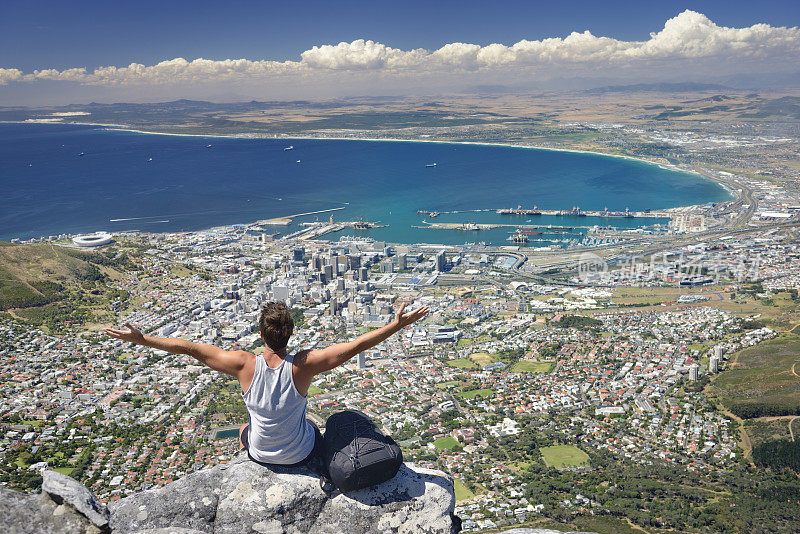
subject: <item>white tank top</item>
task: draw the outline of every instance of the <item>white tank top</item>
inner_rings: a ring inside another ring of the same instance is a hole
[[[293,464],[301,461],[309,455],[314,447],[315,435],[314,429],[306,419],[307,398],[300,395],[294,385],[292,369],[294,355],[287,355],[277,368],[270,368],[262,355],[256,355],[256,363],[252,383],[243,395],[250,417],[250,425],[248,439],[249,453],[255,460],[266,463],[283,464]]]

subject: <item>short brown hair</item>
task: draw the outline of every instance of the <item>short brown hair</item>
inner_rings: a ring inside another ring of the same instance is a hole
[[[269,302],[262,307],[259,321],[260,333],[267,346],[274,351],[278,351],[286,347],[289,339],[293,333],[294,323],[289,309],[283,301]]]

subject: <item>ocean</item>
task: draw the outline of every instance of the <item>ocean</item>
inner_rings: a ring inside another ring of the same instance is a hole
[[[291,226],[268,227],[270,232],[290,233],[302,228],[299,223],[317,220],[353,221],[361,218],[388,226],[366,230],[349,229],[327,237],[337,239],[341,234],[366,236],[387,242],[454,244],[479,241],[497,245],[508,245],[509,228],[473,232],[413,228],[428,219],[417,210],[455,211],[537,206],[541,209],[630,210],[658,209],[728,200],[731,195],[716,183],[698,176],[632,160],[582,153],[472,144],[306,139],[254,139],[153,135],[88,126],[57,124],[0,124],[0,240],[72,233],[136,230],[151,232],[192,231],[332,208],[345,209],[295,218]],[[435,222],[487,222],[542,225],[638,227],[665,220],[586,217],[504,216],[489,211],[442,214]],[[565,236],[545,233],[531,247],[560,243]]]

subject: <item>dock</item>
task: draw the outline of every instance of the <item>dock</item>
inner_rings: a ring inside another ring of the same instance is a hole
[[[347,221],[333,222],[332,218],[327,222],[307,222],[302,224],[304,228],[296,232],[287,235],[282,238],[284,240],[296,239],[301,240],[310,240],[318,238],[326,234],[340,231],[346,228],[352,228],[356,230],[365,230],[375,228],[385,228],[389,225],[366,221],[360,219],[357,221]]]
[[[589,225],[574,225],[568,226],[550,225],[538,226],[527,224],[486,223],[457,223],[433,222],[423,221],[427,226],[414,225],[413,228],[426,229],[445,229],[452,230],[473,231],[486,230],[500,228],[507,228],[515,230],[544,232],[546,231],[563,232],[567,232],[574,229],[588,229],[594,227]]]
[[[630,211],[626,208],[624,211],[598,210],[581,210],[578,206],[568,210],[552,210],[540,209],[536,207],[529,209],[519,206],[516,208],[503,208],[495,210],[497,214],[506,215],[535,216],[543,215],[554,216],[574,216],[581,217],[585,216],[611,218],[670,218],[671,214],[666,211]]]
[[[293,218],[309,215],[332,212],[340,210],[346,209],[346,206],[339,207],[295,214],[257,221],[256,224],[267,225],[279,225],[286,226],[291,224]]]

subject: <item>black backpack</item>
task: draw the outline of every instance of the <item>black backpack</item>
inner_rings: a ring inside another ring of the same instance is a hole
[[[327,419],[324,440],[324,459],[330,479],[342,493],[377,485],[394,477],[403,462],[402,452],[398,444],[391,438],[382,433],[368,417],[360,411],[346,410],[332,415]]]

